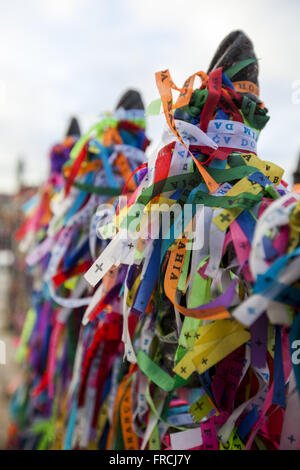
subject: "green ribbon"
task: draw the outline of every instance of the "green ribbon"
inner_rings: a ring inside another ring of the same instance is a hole
[[[248,125],[257,130],[262,130],[270,119],[270,116],[267,115],[268,110],[266,108],[262,109],[252,100],[246,96],[243,96],[241,111],[244,118]]]
[[[118,124],[118,120],[114,118],[110,117],[106,117],[106,118],[97,123],[90,128],[87,133],[82,136],[76,143],[72,149],[70,153],[70,158],[65,166],[70,166],[74,160],[78,155],[86,143],[94,132],[96,132],[96,138],[101,139],[101,138],[106,128],[115,128]]]
[[[253,63],[258,61],[258,59],[250,58],[252,59],[247,59],[240,61],[232,66],[230,67],[224,72],[229,79],[232,79],[235,75],[248,66]]]
[[[100,187],[102,186],[97,187],[92,185],[81,183],[75,182],[74,181],[73,186],[81,190],[82,191],[92,194],[104,195],[111,196],[116,196],[120,195],[123,191],[119,188],[107,187]]]
[[[210,207],[230,208],[237,208],[250,209],[262,199],[263,191],[257,195],[247,192],[241,193],[235,196],[213,196],[202,191],[198,191],[192,201],[193,204],[203,204]]]
[[[186,188],[191,190],[198,186],[200,183],[204,181],[200,174],[201,173],[187,173],[166,178],[153,184],[142,193],[137,200],[136,203],[146,205],[155,197],[164,192],[173,191]],[[239,180],[257,171],[257,168],[251,166],[241,165],[233,168],[223,169],[207,168],[206,170],[215,181],[220,184],[226,182],[230,182],[235,180]]]
[[[171,392],[177,388],[183,386],[188,382],[176,374],[173,378],[167,373],[157,364],[148,357],[146,353],[141,350],[139,350],[137,354],[137,360],[139,367],[144,374],[153,382],[159,387],[167,392]]]

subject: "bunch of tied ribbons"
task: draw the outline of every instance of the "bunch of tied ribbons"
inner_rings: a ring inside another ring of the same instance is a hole
[[[258,157],[256,150],[258,136],[268,119],[266,108],[254,94],[258,92],[257,83],[240,80],[235,84],[236,76],[253,77],[258,72],[255,58],[244,59],[226,67],[226,47],[222,44],[221,62],[212,67],[208,75],[200,72],[187,79],[182,90],[176,87],[167,70],[155,75],[167,124],[159,151],[150,157],[147,168],[141,170],[140,184],[134,194],[105,227],[100,228],[102,237],[115,232],[111,242],[85,275],[86,280],[96,289],[83,321],[88,329],[97,321],[97,337],[88,341],[88,330],[80,339],[78,347],[78,366],[73,377],[73,409],[67,432],[74,449],[90,443],[90,448],[107,449],[198,449],[205,450],[298,448],[300,441],[299,369],[291,361],[299,327],[299,195],[288,193],[281,168]],[[114,329],[115,316],[111,300],[123,294],[123,338],[126,362],[121,360],[117,336]],[[107,288],[107,276],[117,272],[121,281]],[[193,84],[197,75],[202,79],[201,88],[194,91]],[[172,89],[180,92],[177,102],[173,104]],[[96,415],[91,396],[98,405],[99,411]],[[98,373],[96,382],[94,368]]]
[[[145,159],[144,151],[149,142],[145,135],[145,122],[143,105],[139,94],[131,89],[121,99],[114,113],[108,114],[85,135],[79,139],[79,125],[73,120],[64,142],[54,147],[51,153],[51,171],[49,179],[40,189],[37,195],[25,205],[26,219],[17,234],[23,251],[27,252],[26,260],[33,277],[32,305],[27,315],[17,353],[18,360],[24,364],[25,379],[14,395],[11,406],[13,421],[9,434],[9,448],[38,449],[59,448],[63,446],[62,437],[67,416],[68,394],[71,385],[76,349],[80,333],[81,323],[86,307],[91,301],[89,286],[81,275],[91,266],[93,261],[109,242],[98,238],[95,228],[107,216],[106,203],[113,207],[119,194],[130,194],[135,190],[138,180],[130,175]],[[89,331],[90,341],[96,334],[96,324]],[[116,299],[115,308],[120,317],[120,302]]]
[[[132,192],[115,204],[115,211],[103,206],[82,219],[68,239],[68,222],[59,226],[70,207],[62,209],[65,199],[59,199],[49,226],[58,237],[50,251],[45,277],[49,302],[54,305],[50,323],[35,313],[24,328],[22,347],[31,367],[27,385],[19,390],[13,402],[15,421],[24,422],[19,439],[22,447],[73,449],[222,449],[297,449],[300,442],[299,367],[293,357],[293,348],[300,334],[299,297],[299,195],[288,192],[281,167],[258,158],[256,147],[259,134],[268,121],[267,110],[258,98],[257,63],[251,43],[242,32],[233,32],[223,41],[207,73],[199,72],[187,79],[182,89],[176,87],[167,70],[155,75],[161,98],[151,105],[151,109],[163,107],[167,122],[158,151],[150,155],[148,163],[139,166],[126,186]],[[71,304],[86,295],[86,286],[81,275],[87,266],[68,271],[64,264],[72,250],[72,237],[88,234],[93,259],[99,256],[84,276],[94,290],[85,305]],[[75,189],[91,190],[89,181],[82,181],[83,148],[80,140],[75,149],[80,151],[70,167],[63,193],[69,198]],[[33,352],[38,330],[46,325],[49,329],[39,337],[45,353]],[[44,364],[39,373],[32,366],[33,355]],[[102,132],[102,145],[106,137],[115,138],[114,131]],[[201,88],[193,90],[196,76],[201,77]],[[78,217],[83,203],[74,207],[74,217]],[[172,89],[180,92],[177,101],[173,104]],[[66,295],[56,293],[58,279]],[[93,185],[97,188],[105,186],[102,180]],[[92,139],[87,147],[97,147]],[[104,170],[109,167],[101,159]]]

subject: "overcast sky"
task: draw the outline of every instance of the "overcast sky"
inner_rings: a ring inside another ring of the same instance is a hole
[[[260,158],[273,160],[285,167],[289,179],[294,168],[300,148],[300,104],[292,104],[293,82],[300,90],[300,62],[299,57],[300,35],[300,2],[296,0],[254,0],[250,2],[231,0],[221,1],[178,0],[0,0],[0,192],[13,190],[15,165],[18,157],[26,158],[26,181],[38,184],[46,177],[49,147],[64,136],[67,120],[71,114],[79,115],[84,131],[96,120],[99,113],[113,108],[122,91],[128,87],[134,87],[142,91],[146,104],[158,97],[154,77],[154,72],[168,67],[175,81],[180,87],[187,76],[198,70],[205,70],[216,48],[225,35],[235,28],[243,29],[254,42],[257,55],[260,59],[260,79],[261,97],[270,111],[271,120],[261,136],[258,149]],[[152,141],[159,138],[162,118],[150,118],[149,134]]]

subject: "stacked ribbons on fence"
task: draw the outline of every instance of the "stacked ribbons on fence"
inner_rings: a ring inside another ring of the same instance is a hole
[[[51,170],[49,179],[40,189],[37,195],[25,205],[26,219],[16,236],[21,242],[21,247],[27,254],[27,263],[34,279],[32,306],[28,312],[17,352],[17,359],[24,364],[26,379],[17,390],[11,404],[13,420],[9,442],[11,447],[40,449],[57,448],[63,446],[62,431],[68,416],[69,392],[72,386],[72,378],[77,345],[81,334],[85,337],[87,332],[81,332],[81,323],[86,308],[92,300],[92,292],[82,275],[92,264],[94,259],[106,246],[109,241],[100,239],[95,229],[106,215],[106,205],[113,207],[119,194],[132,194],[138,182],[137,178],[130,174],[145,161],[144,151],[149,143],[145,133],[144,111],[140,109],[126,109],[120,108],[111,114],[107,114],[81,138],[67,137],[63,143],[54,147],[51,153]],[[120,302],[116,298],[113,331],[116,347],[120,326]],[[87,340],[101,339],[95,324],[89,331]]]
[[[259,92],[257,84],[237,79],[242,71],[257,61],[252,58],[234,63],[229,69],[219,66],[206,73],[198,72],[188,78],[181,89],[176,86],[167,69],[155,75],[160,98],[148,108],[165,114],[166,124],[158,151],[152,152],[147,163],[143,152],[147,143],[142,118],[108,116],[75,144],[59,178],[59,188],[52,189],[51,198],[43,189],[38,204],[26,222],[25,241],[30,247],[28,262],[36,271],[37,282],[18,351],[27,368],[26,382],[16,392],[12,405],[15,429],[10,442],[22,448],[55,449],[179,450],[188,449],[213,450],[298,449],[300,444],[300,372],[297,348],[300,339],[299,240],[300,194],[288,192],[281,167],[260,157],[257,148],[259,135],[269,119],[266,108],[257,96]],[[180,92],[177,101],[173,101],[173,90]],[[202,81],[200,88],[194,89],[198,78]]]

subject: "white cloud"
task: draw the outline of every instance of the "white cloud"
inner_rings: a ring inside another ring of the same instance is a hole
[[[36,0],[36,6],[40,9],[42,14],[49,19],[60,22],[67,22],[72,21],[73,16],[77,14],[81,8],[83,8],[86,2],[83,0]]]

